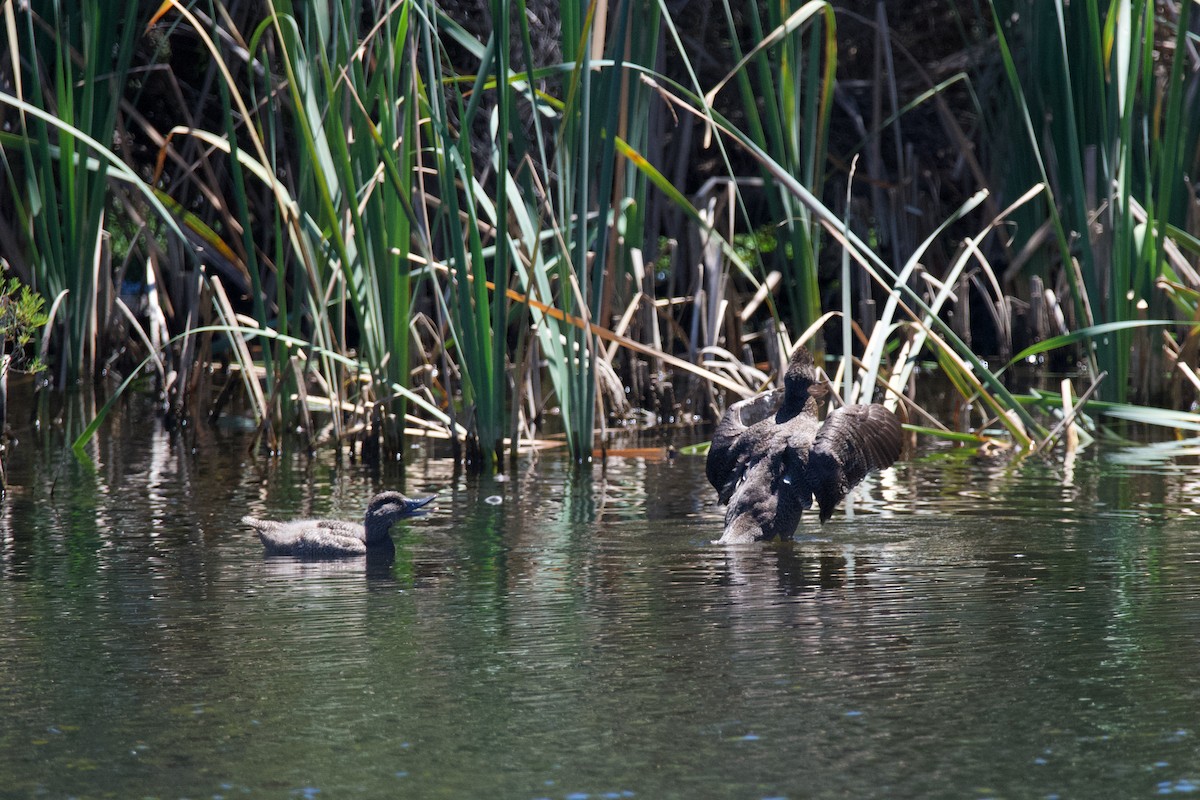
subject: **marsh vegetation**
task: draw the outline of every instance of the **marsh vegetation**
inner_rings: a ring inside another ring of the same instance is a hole
[[[46,299],[48,322],[38,329],[46,392],[92,383],[100,398],[68,423],[81,452],[107,410],[132,386],[160,394],[169,420],[250,418],[264,450],[349,444],[378,458],[401,455],[406,434],[443,438],[457,460],[490,472],[522,448],[560,443],[581,463],[606,446],[612,431],[710,423],[728,403],[769,387],[799,342],[824,355],[838,397],[847,403],[880,399],[904,415],[910,431],[1033,452],[1116,419],[1196,429],[1200,239],[1196,239],[1200,63],[1192,2],[992,0],[988,3],[829,3],[475,2],[162,2],[102,13],[94,2],[6,4],[0,49],[0,247],[6,270]],[[951,386],[959,414],[929,413],[928,383]]]

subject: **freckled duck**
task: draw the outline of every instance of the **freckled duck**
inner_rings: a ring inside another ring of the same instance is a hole
[[[392,523],[398,520],[423,514],[423,507],[433,500],[433,496],[413,500],[398,492],[390,491],[377,494],[369,501],[363,524],[339,520],[301,520],[286,522],[263,520],[248,516],[242,518],[243,523],[256,529],[268,555],[291,555],[308,558],[328,558],[366,555],[369,549],[392,545],[389,530]]]
[[[815,496],[821,522],[828,520],[838,502],[871,471],[888,467],[899,457],[902,447],[902,428],[896,416],[881,404],[844,406],[830,413],[822,424],[817,417],[819,402],[828,394],[828,384],[819,378],[810,352],[800,346],[792,356],[785,375],[783,387],[731,405],[717,426],[707,458],[706,472],[722,503],[727,505],[723,535],[717,543],[743,543],[776,538],[792,539],[803,510],[811,508]]]

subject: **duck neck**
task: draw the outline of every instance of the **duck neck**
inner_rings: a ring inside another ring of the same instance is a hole
[[[818,399],[812,395],[815,387],[811,384],[796,383],[789,383],[785,389],[784,398],[777,413],[777,421],[782,422],[793,418],[800,414],[805,413],[815,416],[818,412],[819,404]]]
[[[390,518],[383,516],[368,513],[365,518],[364,524],[365,532],[365,538],[364,540],[367,545],[375,545],[389,539],[389,532],[392,522]]]

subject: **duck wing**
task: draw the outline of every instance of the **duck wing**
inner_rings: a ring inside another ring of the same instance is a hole
[[[706,461],[706,474],[711,484],[718,492],[720,504],[727,504],[752,456],[761,447],[771,425],[759,425],[776,412],[782,398],[782,391],[773,390],[730,405],[722,417],[714,433]]]
[[[737,477],[742,471],[739,467],[742,460],[736,444],[738,432],[722,432],[723,420],[712,440],[706,461],[706,475],[710,483],[718,492],[719,503],[726,504],[737,482]]]
[[[322,558],[363,555],[366,551],[365,534],[361,525],[334,520],[309,520],[293,522],[282,522],[259,519],[247,516],[242,519],[243,523],[255,529],[268,555],[289,555],[312,558]]]
[[[364,526],[360,523],[341,520],[316,520],[312,523],[313,527],[330,531],[334,533],[359,539],[365,541],[366,535]]]
[[[343,530],[326,526],[310,526],[302,530],[289,551],[291,555],[309,558],[327,558],[347,556],[361,556],[367,553],[365,537],[362,531],[347,533]]]
[[[871,471],[886,468],[895,462],[902,450],[902,429],[899,419],[882,404],[844,406],[829,415],[814,438],[807,466],[807,480],[820,508],[820,519],[823,523],[831,516],[836,505]]]

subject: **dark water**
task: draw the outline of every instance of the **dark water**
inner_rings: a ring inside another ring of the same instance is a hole
[[[1139,449],[1087,454],[1069,475],[1034,459],[1013,468],[938,455],[904,463],[870,483],[852,515],[805,527],[795,545],[717,548],[720,520],[700,459],[620,459],[578,481],[556,455],[527,460],[506,483],[455,478],[446,463],[412,454],[405,490],[440,495],[435,513],[398,531],[395,563],[267,561],[241,514],[358,516],[372,492],[400,484],[400,473],[293,455],[274,462],[249,454],[241,435],[206,430],[168,437],[150,417],[122,416],[99,441],[90,470],[53,445],[57,434],[25,435],[10,462],[11,491],[0,505],[0,797],[532,798],[1127,797],[1200,793],[1200,470],[1191,459],[1154,459]]]

